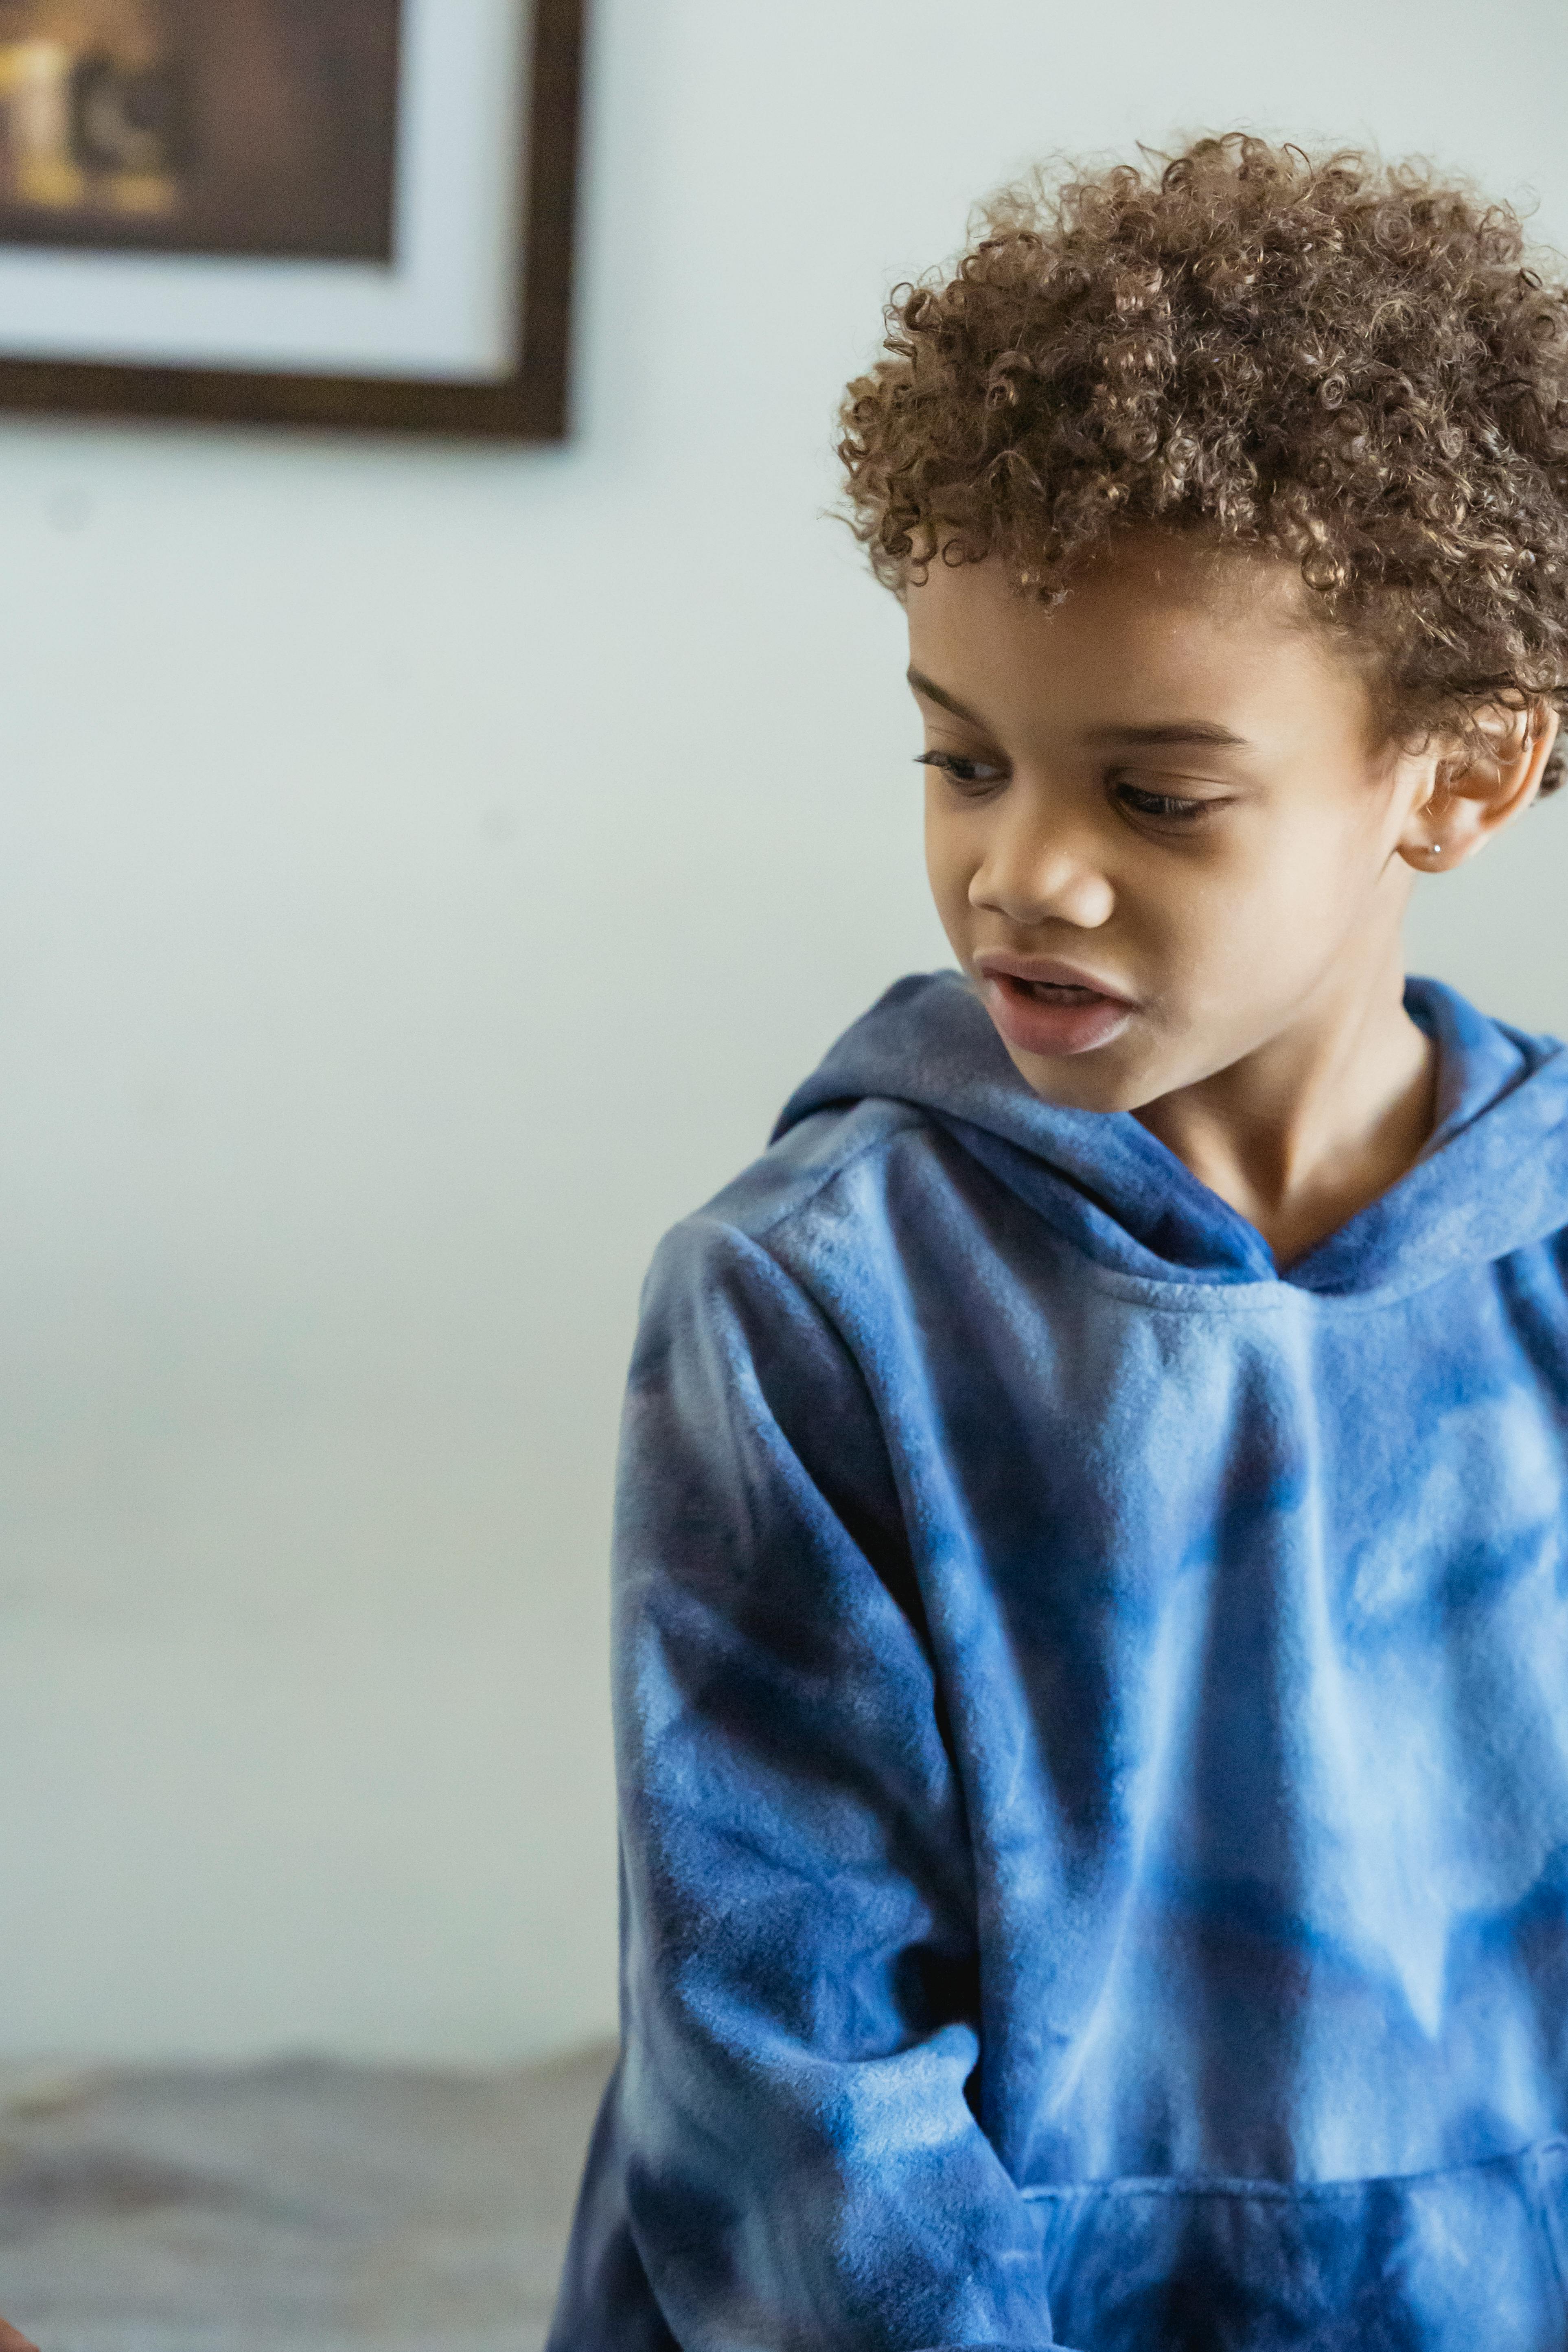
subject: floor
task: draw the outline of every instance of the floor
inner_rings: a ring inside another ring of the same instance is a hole
[[[337,2352],[373,2347],[423,2352],[540,2352],[584,2146],[611,2053],[601,2050],[544,2065],[489,2074],[366,2068],[302,2059],[237,2070],[0,2071],[0,2310],[48,2352]]]

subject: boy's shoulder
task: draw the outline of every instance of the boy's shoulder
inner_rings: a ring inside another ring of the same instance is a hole
[[[879,1192],[889,1160],[924,1152],[953,1116],[974,1115],[987,1091],[1017,1092],[1020,1084],[982,1006],[958,971],[910,974],[892,984],[839,1038],[784,1103],[764,1150],[684,1222],[685,1226],[729,1228],[760,1244],[822,1206],[826,1195],[845,1196],[843,1180],[852,1174],[862,1181],[851,1188],[868,1202]]]
[[[881,1189],[889,1161],[902,1150],[925,1149],[936,1125],[930,1114],[915,1104],[874,1097],[814,1109],[794,1123],[684,1223],[688,1227],[725,1227],[763,1245],[816,1213],[826,1213],[830,1198],[842,1213],[852,1211],[846,1191],[868,1200]],[[862,1180],[846,1187],[845,1178]]]
[[[952,1160],[951,1121],[968,1097],[990,1085],[1009,1091],[1018,1084],[984,1012],[956,971],[910,975],[893,984],[837,1042],[786,1101],[763,1151],[665,1235],[655,1261],[656,1276],[702,1269],[706,1286],[724,1265],[806,1276],[813,1259],[866,1246],[873,1225],[887,1234],[889,1193],[918,1161],[940,1183],[935,1161]]]

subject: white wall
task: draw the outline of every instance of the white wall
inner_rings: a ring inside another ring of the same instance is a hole
[[[218,2052],[300,2042],[462,2055],[542,2049],[607,2027],[613,2000],[613,1864],[603,1677],[605,1540],[614,1422],[639,1274],[657,1233],[758,1148],[776,1103],[837,1028],[899,970],[946,959],[922,896],[895,614],[827,522],[829,415],[843,377],[870,354],[885,285],[954,247],[970,198],[1040,154],[1242,122],[1435,151],[1568,223],[1568,18],[1555,0],[1285,6],[1242,0],[1086,9],[1018,0],[597,0],[578,440],[565,452],[425,449],[55,426],[0,430],[0,1868],[5,1926],[0,2047]],[[1415,959],[1534,1025],[1568,1026],[1568,978],[1555,951],[1565,820],[1549,810],[1464,880],[1426,885]]]

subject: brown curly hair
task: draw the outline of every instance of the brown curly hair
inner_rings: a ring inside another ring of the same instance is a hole
[[[1188,530],[1295,560],[1317,613],[1377,663],[1391,732],[1449,732],[1479,750],[1485,708],[1568,711],[1568,290],[1527,246],[1517,213],[1412,161],[1389,165],[1354,150],[1318,155],[1238,133],[1053,184],[1041,174],[986,207],[981,235],[951,274],[894,289],[882,360],[848,387],[840,415],[850,518],[880,580],[900,593],[936,555],[955,564],[1000,555],[1024,591],[1056,602],[1079,562],[1128,525]],[[1563,781],[1555,751],[1543,789]]]

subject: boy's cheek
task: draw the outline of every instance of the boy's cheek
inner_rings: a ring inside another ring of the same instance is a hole
[[[957,813],[931,805],[928,798],[924,833],[926,871],[933,903],[951,944],[962,961],[965,961],[973,945],[975,912],[971,903],[970,890],[984,857],[985,843],[973,812]]]

